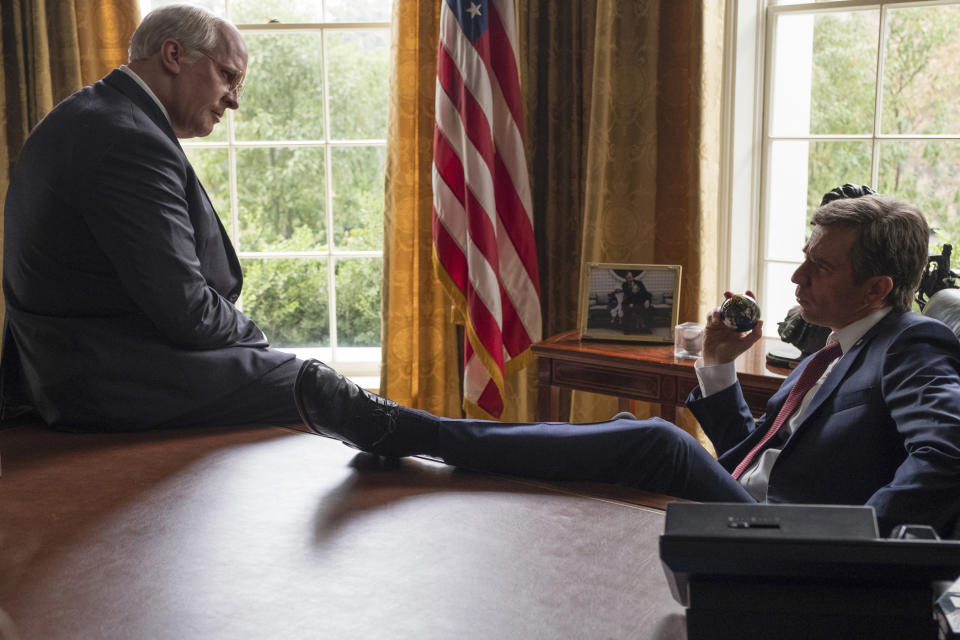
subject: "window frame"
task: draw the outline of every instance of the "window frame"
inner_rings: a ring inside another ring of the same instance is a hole
[[[767,236],[771,231],[769,162],[773,143],[780,140],[833,140],[870,142],[872,149],[870,177],[872,185],[877,184],[880,161],[878,146],[886,141],[958,140],[960,135],[897,135],[881,133],[881,91],[877,91],[872,131],[868,134],[837,135],[772,136],[771,131],[771,95],[776,22],[779,15],[859,10],[879,10],[880,18],[875,86],[882,87],[886,19],[890,8],[929,7],[957,4],[956,0],[841,0],[826,2],[811,0],[737,0],[726,4],[724,35],[723,88],[719,208],[720,214],[720,259],[717,272],[719,289],[735,291],[750,287],[763,300],[770,286],[766,274],[769,263],[798,266],[799,262],[767,256]],[[767,317],[764,334],[775,336],[779,317]]]
[[[386,138],[362,139],[339,139],[330,137],[330,98],[328,70],[327,34],[332,32],[355,31],[383,31],[389,43],[391,36],[391,22],[328,22],[309,23],[247,24],[242,23],[234,25],[244,36],[251,35],[287,33],[319,33],[323,49],[322,62],[323,90],[322,95],[323,137],[318,139],[293,140],[243,141],[236,139],[234,111],[229,109],[222,123],[226,130],[225,139],[212,141],[203,139],[182,141],[183,149],[218,149],[227,151],[229,195],[229,230],[234,239],[240,239],[238,187],[237,151],[245,149],[268,148],[287,149],[300,147],[322,149],[324,154],[325,208],[325,221],[328,231],[326,249],[313,251],[244,251],[242,241],[236,250],[239,259],[317,259],[326,261],[330,334],[328,347],[273,347],[304,358],[317,358],[369,388],[379,387],[381,347],[345,347],[339,345],[337,325],[336,266],[339,260],[374,258],[383,261],[383,250],[346,250],[335,246],[332,232],[334,221],[333,157],[335,149],[355,147],[386,147]],[[243,310],[242,294],[237,306]],[[240,109],[244,105],[241,96]]]

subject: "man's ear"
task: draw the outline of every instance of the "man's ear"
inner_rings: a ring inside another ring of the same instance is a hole
[[[865,302],[870,306],[874,308],[879,308],[885,305],[888,297],[893,288],[893,282],[890,276],[880,275],[882,276],[873,276],[868,279],[865,295],[866,298]]]
[[[163,41],[160,47],[159,54],[160,61],[163,68],[175,75],[179,74],[182,69],[186,52],[183,46],[178,40],[170,38]]]

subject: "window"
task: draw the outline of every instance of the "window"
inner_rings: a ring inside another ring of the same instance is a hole
[[[861,183],[919,206],[936,232],[934,244],[960,241],[960,48],[960,1],[825,2],[744,0],[728,13],[726,85],[729,91],[726,121],[734,132],[726,141],[725,203],[730,221],[729,250],[744,257],[730,262],[724,286],[741,289],[756,283],[765,311],[767,334],[776,335],[777,323],[795,303],[790,275],[802,259],[801,247],[810,230],[808,222],[824,193],[844,182]]]
[[[248,46],[249,64],[239,111],[228,111],[228,115],[209,137],[181,141],[184,149],[208,192],[241,259],[245,280],[239,306],[258,323],[276,348],[323,360],[366,386],[376,386],[380,360],[382,255],[391,0],[206,0],[199,3],[238,26]],[[141,0],[142,15],[174,0]]]

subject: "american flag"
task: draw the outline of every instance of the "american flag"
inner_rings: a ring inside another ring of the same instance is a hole
[[[477,408],[490,417],[500,417],[504,408],[504,374],[529,354],[529,345],[541,339],[540,293],[529,183],[523,143],[521,96],[516,59],[516,32],[513,0],[444,0],[441,10],[435,113],[433,183],[433,236],[436,268],[464,321],[464,407]]]

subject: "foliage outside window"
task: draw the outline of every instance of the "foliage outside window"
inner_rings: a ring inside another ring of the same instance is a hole
[[[390,0],[204,0],[197,3],[238,25],[248,46],[249,64],[239,110],[229,114],[210,137],[183,141],[184,148],[212,200],[242,261],[245,283],[239,306],[259,324],[275,347],[322,359],[350,375],[375,375],[379,364],[386,121],[388,93]],[[142,13],[175,0],[141,0]]]
[[[809,221],[823,194],[843,182],[867,184],[882,192],[918,205],[936,232],[932,248],[960,240],[960,56],[960,2],[794,2],[785,3],[768,10],[767,95],[763,149],[765,241],[761,258],[768,333],[776,333],[776,323],[794,303],[790,275],[802,259],[802,238],[809,234]]]

